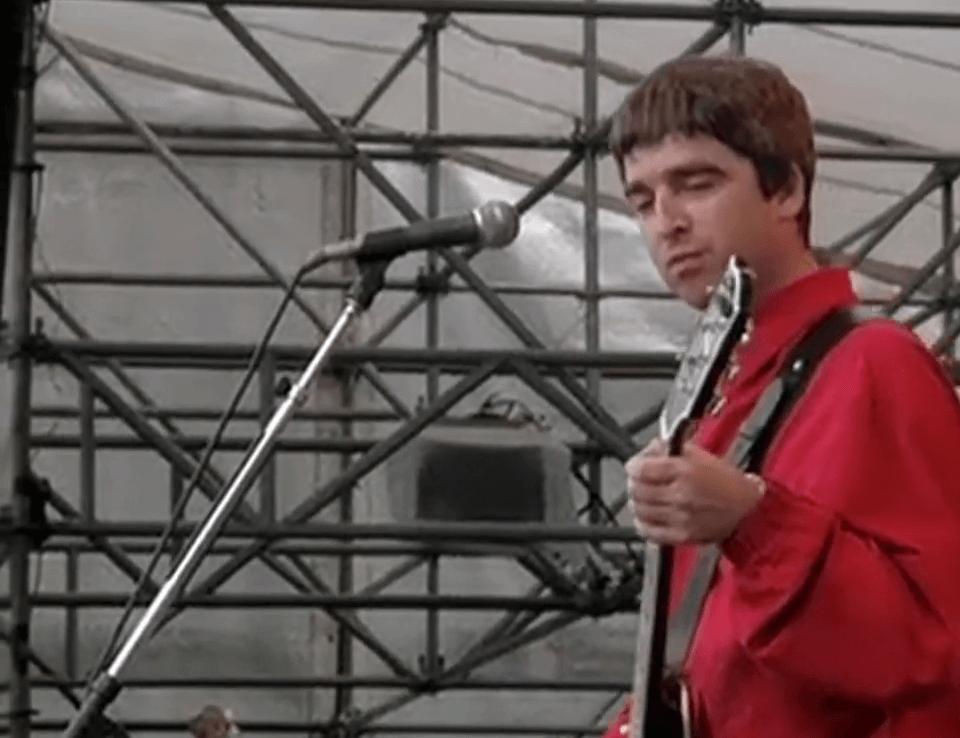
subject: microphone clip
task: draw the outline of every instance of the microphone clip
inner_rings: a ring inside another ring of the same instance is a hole
[[[361,312],[365,311],[369,308],[379,292],[383,289],[385,282],[385,274],[393,260],[392,258],[362,260],[358,263],[359,273],[347,292],[347,299],[355,304]]]
[[[425,297],[445,295],[449,293],[449,279],[439,272],[427,272],[423,269],[419,269],[414,284],[414,288],[417,295],[421,297]]]

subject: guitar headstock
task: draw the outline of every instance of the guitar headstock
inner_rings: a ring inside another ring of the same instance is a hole
[[[728,265],[711,295],[709,303],[698,321],[688,348],[681,358],[680,366],[659,419],[660,438],[673,446],[688,422],[701,416],[710,400],[715,386],[734,348],[746,329],[753,292],[752,274],[732,256]]]

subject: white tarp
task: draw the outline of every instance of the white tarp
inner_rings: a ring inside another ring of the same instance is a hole
[[[52,6],[50,24],[79,41],[99,74],[151,122],[188,126],[313,127],[203,5],[65,0]],[[815,118],[903,142],[948,150],[957,148],[955,123],[960,105],[952,91],[960,69],[960,52],[954,31],[940,30],[769,24],[752,29],[747,38],[747,51],[781,64],[808,95]],[[441,38],[440,130],[456,133],[570,135],[582,114],[583,70],[574,61],[582,57],[583,31],[579,19],[522,16],[452,16]],[[330,115],[351,115],[400,53],[417,35],[423,16],[408,13],[241,7],[231,10]],[[822,161],[816,195],[815,231],[819,243],[827,244],[908,192],[922,177],[928,165]],[[598,113],[612,112],[636,77],[687,46],[708,28],[703,22],[600,19],[598,23]],[[426,96],[424,56],[422,52],[367,115],[367,123],[391,130],[424,131]],[[113,116],[61,62],[53,61],[41,85],[40,116],[42,120],[114,120]],[[932,194],[874,254],[898,264],[916,264],[939,245],[938,193]],[[510,150],[479,153],[535,174],[545,174],[562,159],[564,153]],[[890,0],[832,4],[853,9],[949,11],[958,9],[952,0],[927,0],[906,4]],[[620,193],[612,165],[601,163],[601,194],[615,198]],[[815,7],[819,4],[776,0],[768,6]],[[820,145],[853,147],[850,142],[820,136]],[[579,182],[578,170],[567,181]]]

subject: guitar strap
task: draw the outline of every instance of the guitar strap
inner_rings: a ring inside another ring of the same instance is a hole
[[[872,318],[853,309],[841,308],[829,314],[809,330],[793,349],[784,365],[784,369],[764,392],[742,426],[729,451],[728,458],[740,468],[755,473],[760,467],[766,452],[790,410],[804,392],[822,358],[845,336],[857,326]],[[680,674],[706,595],[712,583],[719,558],[719,548],[715,545],[703,546],[691,578],[677,611],[668,628],[665,660],[667,672]]]

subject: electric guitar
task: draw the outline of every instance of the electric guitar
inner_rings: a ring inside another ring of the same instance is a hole
[[[681,358],[679,369],[659,418],[659,435],[671,455],[679,455],[691,424],[703,415],[712,399],[717,384],[735,347],[746,330],[753,285],[751,274],[732,257],[698,322],[688,348]],[[630,738],[694,738],[690,716],[688,695],[682,681],[667,684],[664,675],[670,584],[672,572],[672,548],[647,541],[644,546],[643,573],[633,685],[628,726]],[[667,686],[673,686],[673,694],[667,694]]]

